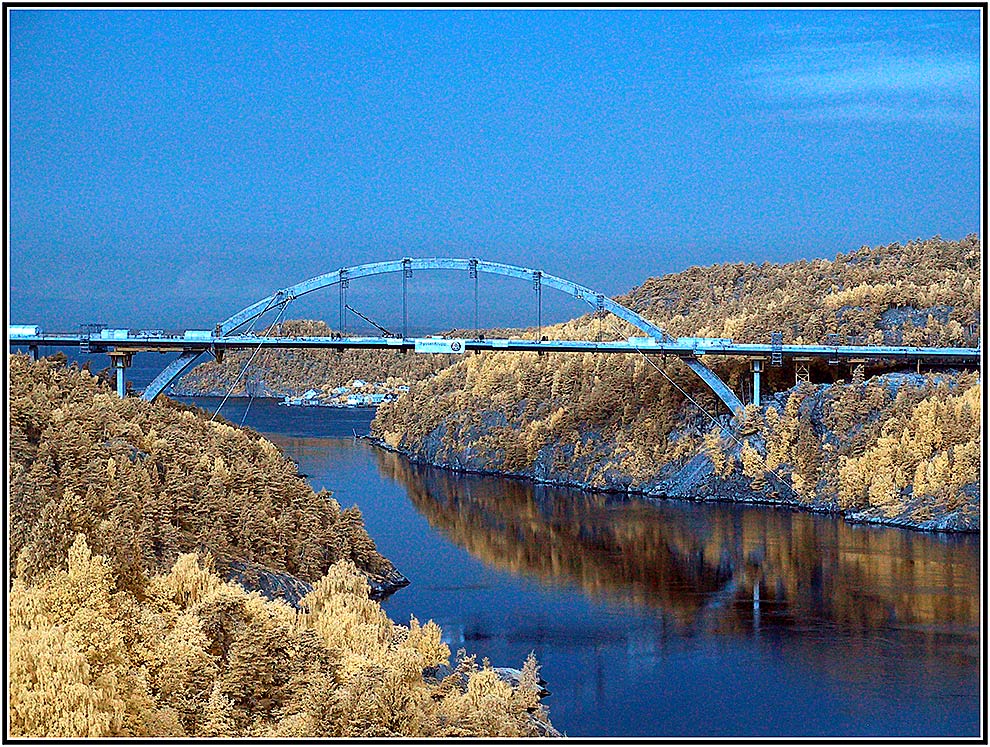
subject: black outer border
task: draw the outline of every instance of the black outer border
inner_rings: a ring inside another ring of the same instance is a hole
[[[322,8],[335,9],[553,9],[741,9],[942,9],[982,9],[982,139],[981,156],[982,192],[981,241],[986,242],[988,171],[986,154],[987,134],[987,61],[988,1],[932,2],[884,0],[880,2],[765,2],[717,0],[702,2],[592,2],[585,0],[574,2],[549,1],[537,2],[453,2],[400,0],[395,2],[279,2],[193,2],[189,0],[166,0],[162,2],[97,2],[82,0],[63,2],[32,2],[13,0],[2,2],[3,80],[2,86],[3,160],[4,196],[8,195],[9,158],[8,9],[126,9],[139,8],[189,9],[256,8],[289,10]],[[906,745],[944,744],[987,744],[988,697],[987,586],[986,509],[988,469],[986,379],[982,383],[983,405],[983,444],[981,524],[982,590],[981,650],[982,658],[981,685],[982,707],[981,736],[973,738],[795,738],[777,737],[697,738],[633,737],[568,737],[567,741],[576,743],[737,744],[883,744]],[[9,713],[5,707],[3,744],[119,744],[123,741],[144,741],[103,738],[84,739],[37,739],[9,737]],[[10,580],[8,576],[6,518],[8,514],[8,493],[4,489],[3,580],[5,611]],[[4,257],[3,275],[6,281],[9,276],[9,203],[5,198],[3,211]],[[9,433],[8,367],[5,361],[2,379],[4,387],[3,433]],[[293,740],[259,739],[208,740],[213,743],[256,744],[291,744]],[[372,741],[396,744],[421,744],[458,741],[450,739],[397,738]],[[470,742],[488,744],[526,744],[527,740],[503,738],[469,739]],[[340,738],[305,740],[314,743],[366,743],[370,740]],[[987,319],[987,276],[984,264],[982,282],[983,320]],[[167,738],[153,741],[164,744],[201,743],[207,740]],[[3,316],[4,327],[9,323],[9,290],[5,281]],[[5,665],[7,661],[8,617],[5,613],[3,624],[3,646]],[[6,436],[3,443],[5,474],[10,474]],[[981,370],[986,372],[987,352],[982,344]],[[8,701],[6,666],[3,687],[4,704]]]

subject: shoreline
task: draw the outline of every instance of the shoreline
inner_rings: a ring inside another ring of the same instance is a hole
[[[390,446],[382,439],[369,433],[355,435],[359,439],[365,440],[386,451],[400,455],[411,463],[425,465],[453,473],[498,477],[529,482],[534,485],[543,485],[608,495],[629,495],[656,502],[670,500],[694,503],[716,503],[778,508],[837,517],[851,525],[880,526],[944,535],[963,535],[980,534],[980,528],[946,524],[947,517],[931,519],[924,522],[916,522],[896,517],[889,518],[870,514],[863,510],[847,512],[831,508],[827,505],[807,503],[783,498],[774,499],[752,492],[734,498],[726,495],[671,494],[654,488],[612,487],[595,487],[577,481],[542,478],[522,472],[509,472],[437,462],[417,455],[410,451]],[[377,411],[377,405],[363,406],[287,406],[286,410],[302,410],[319,409]],[[215,394],[172,394],[172,396],[191,398],[224,396]],[[716,479],[715,485],[729,486],[729,482]],[[246,399],[252,395],[231,395],[231,398]],[[278,397],[254,397],[260,399],[278,400]],[[674,480],[662,480],[669,483]]]
[[[401,456],[413,464],[424,465],[452,473],[505,478],[527,482],[531,484],[570,489],[590,493],[633,496],[650,501],[683,501],[697,504],[706,503],[718,503],[781,509],[832,516],[852,525],[889,527],[933,534],[954,535],[971,535],[980,533],[980,528],[938,526],[936,519],[928,522],[936,525],[930,526],[897,518],[888,518],[866,515],[848,514],[842,511],[786,499],[777,500],[755,497],[732,498],[719,496],[704,496],[676,495],[634,488],[598,488],[574,481],[546,480],[532,475],[466,467],[440,463],[416,456],[409,452],[389,445],[382,439],[369,434],[357,436],[358,439],[369,441],[373,446]]]

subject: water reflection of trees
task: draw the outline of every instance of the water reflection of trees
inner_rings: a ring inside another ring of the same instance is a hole
[[[726,632],[826,622],[849,632],[872,630],[882,626],[923,627],[930,631],[973,631],[979,623],[978,550],[975,538],[944,537],[887,528],[852,526],[835,518],[768,508],[676,502],[655,504],[494,478],[459,475],[411,463],[395,454],[378,452],[382,471],[406,487],[414,504],[433,526],[486,563],[553,583],[579,583],[587,593],[658,607],[671,622],[690,628],[702,627]]]

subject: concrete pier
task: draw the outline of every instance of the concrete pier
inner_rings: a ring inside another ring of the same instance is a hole
[[[125,375],[126,369],[130,367],[133,353],[115,350],[108,352],[116,373],[117,395],[123,399],[126,395],[126,384]]]
[[[757,406],[761,406],[761,372],[762,374],[764,359],[751,359],[751,367],[753,378],[753,404]]]

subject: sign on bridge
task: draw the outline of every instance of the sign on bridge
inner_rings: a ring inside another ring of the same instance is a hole
[[[435,354],[439,353],[454,354],[463,354],[465,350],[464,341],[457,339],[428,339],[418,338],[414,340],[414,352]]]

